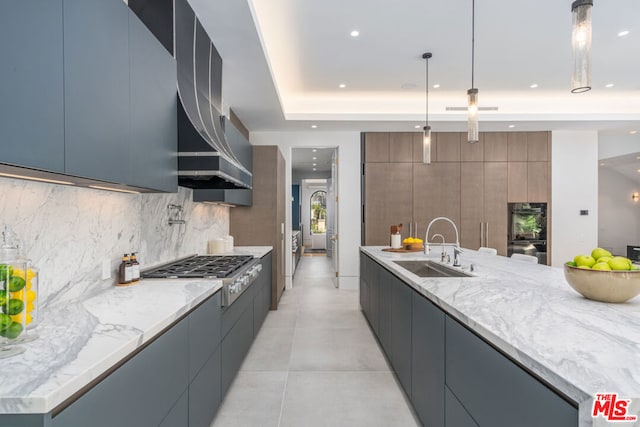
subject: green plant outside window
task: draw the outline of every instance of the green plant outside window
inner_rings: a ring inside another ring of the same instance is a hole
[[[313,193],[310,199],[311,221],[311,233],[316,234],[321,234],[326,232],[326,191],[319,190]]]

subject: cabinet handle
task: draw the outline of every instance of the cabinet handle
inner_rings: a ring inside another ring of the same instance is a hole
[[[480,222],[480,245],[481,247],[485,246],[484,243],[484,231],[483,224],[484,223]]]

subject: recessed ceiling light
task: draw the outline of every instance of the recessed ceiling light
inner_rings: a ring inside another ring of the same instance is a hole
[[[312,149],[312,152],[315,152],[313,153],[317,152],[317,149]]]
[[[508,128],[515,128],[515,125],[511,124],[512,125],[508,125]]]
[[[433,88],[436,89],[440,88],[440,84],[435,84],[434,83]]]
[[[605,163],[600,163],[600,166],[605,166]]]
[[[312,166],[314,166],[314,167],[318,165],[315,163],[313,163]]]
[[[415,125],[414,127],[415,129],[419,129],[423,126],[419,125]]]
[[[317,127],[317,125],[311,125],[311,128],[316,129]]]
[[[623,37],[629,34],[631,32],[628,30],[625,30],[621,31],[617,34],[619,37]]]
[[[534,83],[530,85],[530,89],[531,88],[533,89],[538,88],[538,84],[536,83]]]
[[[610,88],[614,87],[614,84],[613,83],[609,83],[605,85],[606,88]]]
[[[343,84],[339,84],[339,88],[346,88],[346,84],[342,83]]]
[[[636,130],[632,130],[628,133],[633,134],[637,134],[638,131]]]
[[[312,160],[317,160],[317,157],[313,156],[315,157],[312,157]]]
[[[313,171],[316,171],[316,168],[313,168]]]
[[[638,169],[637,172],[640,173],[640,169]]]
[[[358,37],[360,34],[358,30],[353,30],[350,32],[350,36],[353,37]]]

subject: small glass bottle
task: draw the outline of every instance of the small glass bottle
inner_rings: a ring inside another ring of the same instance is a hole
[[[132,271],[132,282],[138,282],[140,279],[140,267],[139,263],[137,259],[136,253],[132,253],[130,259]]]
[[[132,281],[132,266],[131,266],[129,254],[123,254],[122,261],[119,267],[119,284],[121,285],[130,284]]]

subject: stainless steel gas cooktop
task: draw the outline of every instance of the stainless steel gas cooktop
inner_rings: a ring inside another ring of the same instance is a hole
[[[200,256],[194,256],[157,267],[146,271],[142,274],[144,278],[227,278],[233,275],[254,259],[249,255],[222,256],[214,255],[202,255]]]

